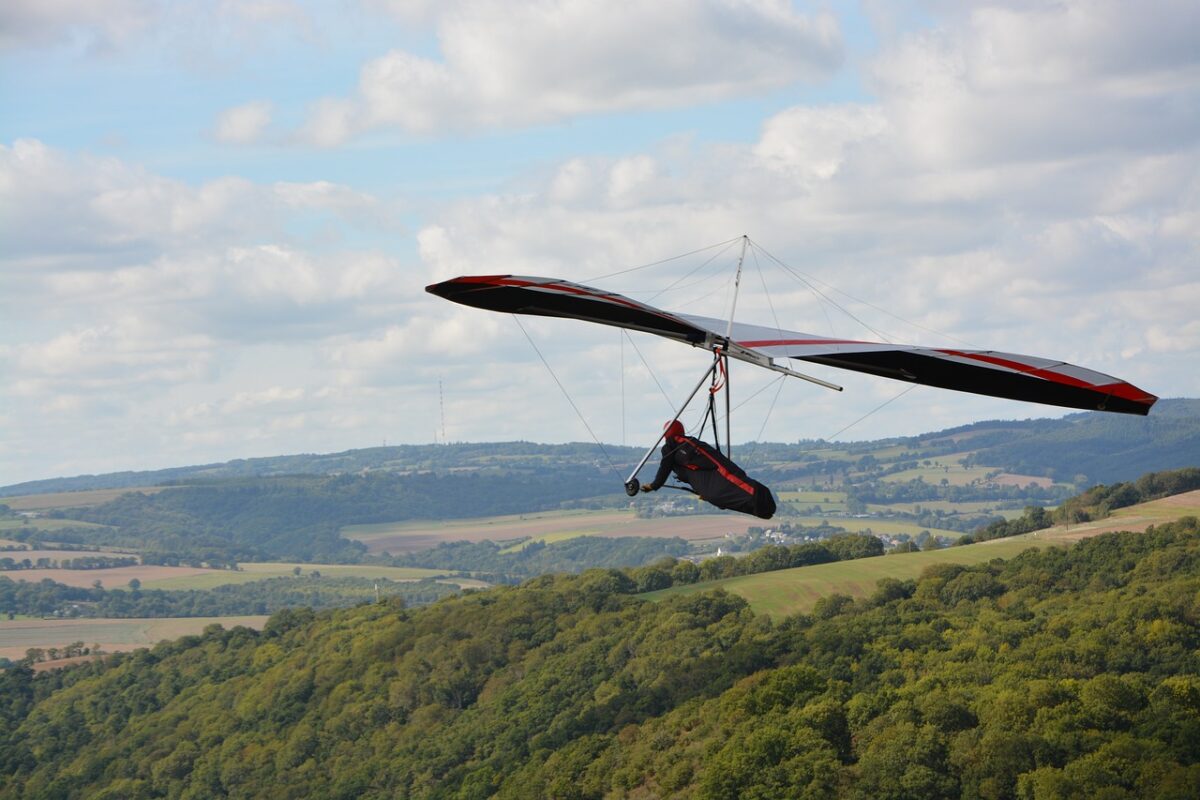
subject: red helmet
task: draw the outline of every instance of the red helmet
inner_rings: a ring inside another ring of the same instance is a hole
[[[681,437],[685,434],[685,428],[678,419],[674,419],[667,422],[664,426],[665,438],[670,439]]]

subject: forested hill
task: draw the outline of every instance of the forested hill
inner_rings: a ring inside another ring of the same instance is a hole
[[[1190,517],[1143,534],[1108,534],[1064,549],[1050,548],[972,568],[941,564],[917,581],[884,580],[867,600],[827,597],[812,612],[774,624],[731,595],[715,592],[652,602],[637,597],[628,574],[610,570],[536,578],[523,585],[455,598],[415,611],[378,603],[335,612],[288,611],[273,616],[263,632],[218,629],[138,653],[40,675],[13,668],[0,676],[0,798],[291,796],[345,798],[630,798],[661,797],[723,798],[1193,797],[1200,782],[1200,526]]]
[[[998,467],[1010,472],[1047,476],[1080,487],[1090,484],[1129,481],[1146,472],[1167,470],[1200,465],[1200,400],[1167,399],[1159,401],[1148,418],[1090,412],[1069,415],[1060,420],[1029,420],[1012,424],[1003,430],[995,430],[996,423],[982,423],[946,433],[968,433],[976,430],[981,438],[969,438],[970,447],[974,450],[967,463]]]
[[[152,494],[132,491],[100,505],[53,512],[59,520],[88,522],[94,527],[54,529],[55,540],[134,549],[145,554],[171,554],[212,564],[239,561],[286,558],[292,560],[355,562],[366,549],[361,543],[340,537],[339,530],[343,525],[413,519],[439,519],[515,513],[559,507],[562,503],[614,491],[612,479],[588,469],[560,472],[556,481],[540,481],[520,474],[450,473],[339,475],[241,479],[179,488]]]
[[[551,445],[522,442],[466,443],[394,446],[360,449],[328,454],[306,454],[233,460],[229,462],[146,471],[134,471],[29,481],[0,488],[0,497],[17,495],[113,488],[134,488],[234,478],[348,474],[375,472],[407,473],[436,471],[501,469],[510,472],[538,473],[564,466],[583,467],[612,476],[608,464],[594,443]],[[642,454],[637,449],[606,445],[608,456],[620,462],[635,460]]]
[[[740,450],[736,457],[748,468],[768,477],[786,462],[811,462],[833,447],[846,447],[858,457],[898,446],[914,452],[974,450],[971,462],[1028,475],[1046,475],[1082,488],[1091,483],[1133,480],[1145,472],[1200,464],[1200,399],[1169,399],[1159,401],[1148,418],[1091,412],[1054,419],[998,420],[912,437],[840,445],[819,441],[751,444]],[[523,442],[393,446],[353,450],[330,454],[308,454],[236,460],[222,463],[149,471],[127,472],[38,480],[0,487],[0,497],[109,488],[131,488],[235,478],[392,472],[396,473],[500,470],[551,479],[561,468],[584,469],[608,479],[614,478],[609,459],[622,470],[635,464],[644,449],[605,444],[603,453],[593,442],[552,445]]]

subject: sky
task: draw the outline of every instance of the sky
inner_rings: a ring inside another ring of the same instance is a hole
[[[502,316],[450,304],[422,291],[426,284],[464,274],[542,275],[586,282],[673,310],[726,317],[742,235],[749,238],[735,318],[814,334],[996,350],[1057,358],[1119,377],[1163,398],[1200,395],[1200,6],[1192,0],[789,2],[785,0],[342,0],[316,3],[291,0],[5,0],[0,18],[0,485],[59,476],[179,466],[242,458],[437,441],[593,441],[648,446],[708,363],[703,351],[583,322]],[[738,364],[732,372],[733,440],[880,439],[991,419],[1061,416],[1061,409],[955,393],[814,367],[803,370],[846,387],[841,394]]]

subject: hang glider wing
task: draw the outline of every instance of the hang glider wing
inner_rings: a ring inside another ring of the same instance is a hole
[[[735,322],[726,340],[727,321],[667,312],[614,293],[556,279],[506,275],[461,277],[426,287],[426,291],[452,301],[492,311],[578,319],[656,334],[700,347],[727,346],[733,356],[764,365],[776,358],[787,358],[947,389],[1063,407],[1146,415],[1158,398],[1117,378],[1060,361],[1001,352],[922,347],[838,339]]]

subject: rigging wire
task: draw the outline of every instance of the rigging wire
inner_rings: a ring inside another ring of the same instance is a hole
[[[701,269],[709,265],[724,253],[724,251],[732,247],[733,243],[739,241],[741,236],[728,242],[724,248],[707,259],[698,266],[670,284],[649,297],[646,302],[650,302],[666,292],[674,288],[679,284]]]
[[[755,266],[756,271],[760,279],[764,294],[775,323],[776,330],[782,338],[782,328],[772,301],[770,295],[756,250],[752,249],[750,250]]]
[[[689,252],[641,265],[632,267],[603,275],[596,276],[584,279],[584,282],[588,282],[600,280],[656,266],[703,252],[719,247],[727,246],[743,237],[739,236],[730,240],[703,247]]]
[[[979,345],[901,317],[886,309],[859,298],[820,279],[797,270],[794,274],[803,275],[814,283],[819,284],[851,300],[881,313],[901,323],[967,346],[976,349],[980,349]],[[764,253],[789,271],[793,270],[763,249]],[[831,300],[829,301],[849,315],[849,312]],[[866,327],[870,328],[855,317],[854,318]]]
[[[902,397],[909,392],[916,388],[919,384],[914,384],[909,386],[895,396],[881,404],[853,422],[838,431],[827,438],[826,441],[832,441],[838,436],[874,414],[886,406]]]
[[[669,396],[658,379],[654,371],[632,338],[626,330],[622,329],[622,333],[632,346],[655,383],[667,404],[669,409],[674,411],[674,406]]]
[[[738,404],[733,407],[732,411],[737,411],[749,403],[755,398],[776,384],[785,380],[787,375],[780,375],[759,388],[753,393],[747,397]]]
[[[863,327],[888,343],[892,343],[891,337],[868,324],[839,303],[832,299],[799,273],[769,252],[755,244],[762,251],[764,255],[773,261],[811,291],[844,313]]]
[[[548,371],[590,435],[601,451],[610,468],[620,480],[621,475],[603,445],[596,436],[578,407],[538,347],[516,315],[512,313],[512,317]]]
[[[690,298],[678,304],[678,307],[693,307],[705,300],[721,292],[725,292],[729,290],[732,279],[727,276],[723,283],[703,294],[695,297]],[[696,286],[707,281],[708,279],[691,284],[691,286]],[[689,287],[680,287],[683,288],[691,288]]]
[[[747,240],[777,330],[782,330],[758,257],[759,251],[817,297],[831,305],[886,342],[892,343],[891,337],[870,325],[822,291],[816,284],[906,324],[964,344],[970,344],[960,339],[907,320],[820,280],[794,269],[756,243],[742,236],[667,258],[583,280],[590,282],[626,274],[720,248],[700,264],[649,297],[648,302],[673,289],[688,288],[705,283],[720,275],[718,271],[682,287],[682,283],[714,262],[736,242]],[[606,459],[611,470],[620,476],[611,458],[573,399],[517,316],[513,314],[513,319]],[[626,331],[622,329],[621,368],[622,435],[625,436],[624,340],[628,339],[668,405],[673,408],[670,398],[642,352]],[[781,376],[756,391],[726,413],[728,417],[776,383],[778,387],[755,440],[760,440],[781,394],[785,376]],[[832,440],[916,388],[915,383],[827,438]],[[707,298],[729,286],[727,282],[690,302],[694,303]],[[717,415],[712,404],[699,423],[702,428],[710,414],[715,426]],[[824,303],[820,305],[831,331],[833,327]]]

